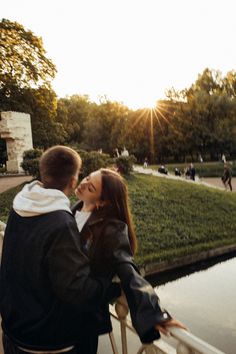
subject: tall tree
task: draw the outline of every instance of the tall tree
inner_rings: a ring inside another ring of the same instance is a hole
[[[52,61],[46,57],[46,52],[43,46],[42,39],[38,37],[31,31],[26,29],[20,24],[16,22],[12,22],[4,18],[0,23],[0,89],[5,89],[6,96],[11,96],[11,88],[15,86],[19,88],[26,87],[37,87],[43,84],[46,88],[50,87],[50,82],[55,76],[56,72],[56,68]]]

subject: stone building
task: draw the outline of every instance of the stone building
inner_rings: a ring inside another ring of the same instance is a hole
[[[23,159],[23,154],[25,150],[33,149],[32,136],[30,115],[25,113],[14,112],[8,111],[10,112],[0,112],[0,138],[6,140],[7,155],[7,159],[6,166],[7,172],[14,172],[18,173],[23,171],[20,165]]]

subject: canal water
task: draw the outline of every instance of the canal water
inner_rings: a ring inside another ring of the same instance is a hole
[[[212,261],[193,266],[187,267],[182,270],[177,272],[167,273],[162,276],[156,276],[148,279],[155,288],[158,295],[161,301],[161,305],[169,311],[173,317],[175,317],[184,323],[192,333],[219,349],[228,354],[236,354],[236,253],[215,259]]]

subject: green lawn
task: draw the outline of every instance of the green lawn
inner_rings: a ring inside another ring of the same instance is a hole
[[[134,175],[128,181],[129,188],[137,234],[139,242],[139,251],[136,259],[139,264],[144,264],[166,260],[170,260],[177,257],[210,249],[225,245],[236,243],[236,194],[218,190],[199,185],[190,184],[183,181],[176,181],[144,175]]]
[[[189,254],[196,253],[225,245],[236,243],[236,194],[218,190],[200,185],[151,176],[134,174],[127,179],[129,189],[132,208],[139,244],[139,249],[136,259],[139,265],[168,260]],[[13,200],[14,196],[21,187],[19,186],[1,194],[0,203],[0,220],[6,222],[8,212]]]

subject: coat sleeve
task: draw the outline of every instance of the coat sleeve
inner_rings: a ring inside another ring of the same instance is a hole
[[[160,338],[160,333],[154,329],[155,325],[163,323],[172,318],[167,311],[163,311],[160,306],[158,297],[153,288],[139,273],[132,259],[132,253],[130,247],[128,236],[127,225],[123,223],[114,222],[113,225],[109,225],[106,230],[107,234],[106,240],[107,246],[106,254],[110,259],[116,274],[117,274],[120,279],[122,287],[126,296],[130,311],[130,313],[133,325],[143,343],[151,342],[156,339]]]
[[[46,257],[45,262],[48,274],[50,284],[57,297],[69,305],[75,306],[77,310],[84,311],[93,311],[99,308],[99,307],[103,302],[110,285],[108,280],[104,278],[93,278],[90,274],[89,260],[80,249],[79,233],[74,219],[66,223],[68,224],[59,229],[57,228],[53,236],[53,240],[49,247]]]

